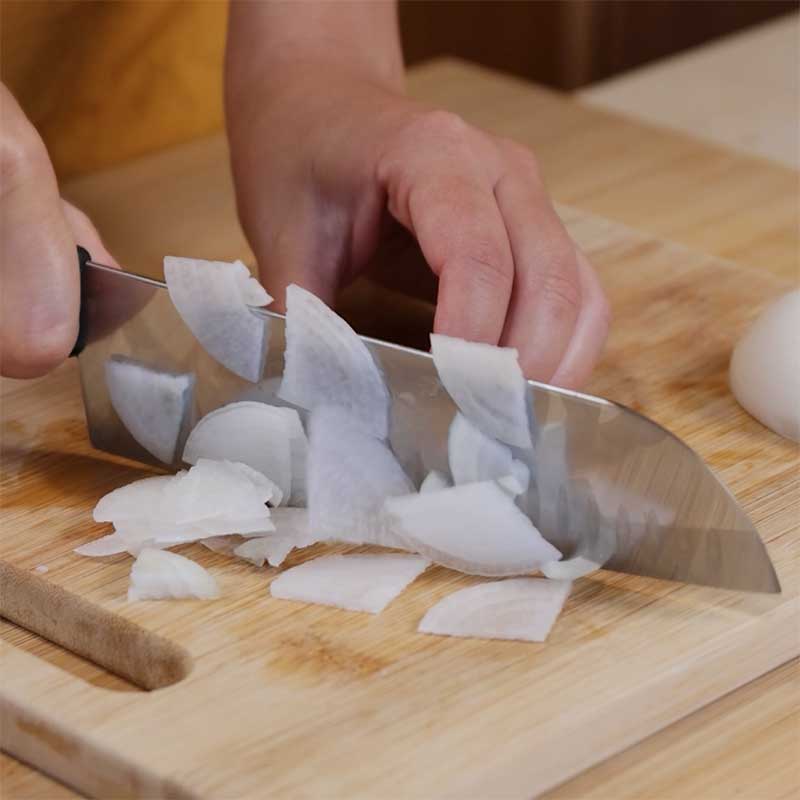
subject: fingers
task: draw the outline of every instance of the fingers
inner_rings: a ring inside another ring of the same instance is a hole
[[[0,145],[0,218],[3,227],[0,248],[0,277],[3,288],[0,307],[0,367],[2,374],[12,377],[34,377],[45,373],[67,357],[76,339],[79,304],[79,278],[75,243],[63,213],[56,179],[43,143],[8,90],[0,84],[0,101],[3,123]]]
[[[566,388],[579,388],[587,381],[593,368],[600,357],[606,341],[610,324],[610,309],[595,272],[582,252],[577,249],[578,268],[582,297],[582,304],[572,338],[560,363],[551,381],[553,384]]]
[[[428,264],[440,279],[434,328],[436,332],[497,345],[503,330],[514,278],[514,263],[505,225],[492,191],[494,166],[482,136],[471,132],[464,123],[448,114],[434,113],[419,121],[379,170],[379,177],[387,193],[389,209],[393,216],[415,236]]]
[[[521,367],[528,377],[550,383],[571,342],[583,299],[575,248],[532,169],[510,163],[508,171],[495,188],[495,194],[507,228],[513,252],[515,268],[514,288],[501,343],[519,349]]]

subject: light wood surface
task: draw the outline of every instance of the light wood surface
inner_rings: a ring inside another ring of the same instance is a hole
[[[242,241],[228,223],[230,212],[224,180],[220,191],[204,192],[207,213],[202,217],[203,203],[190,202],[202,185],[217,187],[219,174],[225,175],[214,162],[220,152],[218,142],[195,144],[194,156],[188,158],[185,151],[173,153],[174,158],[165,157],[150,174],[164,176],[174,199],[188,204],[174,206],[170,218],[168,198],[159,206],[158,193],[148,190],[148,172],[132,170],[125,176],[114,175],[85,182],[76,191],[91,203],[93,197],[98,210],[113,209],[115,203],[121,202],[126,213],[107,213],[101,218],[110,223],[121,217],[127,218],[127,225],[111,226],[111,236],[105,225],[100,225],[113,245],[128,242],[128,249],[122,248],[120,254],[135,256],[135,252],[146,253],[138,259],[151,265],[165,251],[156,248],[170,242],[196,242],[198,248],[215,247],[232,254]],[[796,248],[796,233],[793,228],[794,221],[786,212],[797,199],[786,192],[792,177],[785,172],[768,170],[760,207],[754,211],[738,203],[733,212],[739,223],[739,240],[742,244],[741,257],[789,276],[796,267],[791,257]],[[520,126],[519,100],[524,100],[525,115],[533,108],[569,122],[577,112],[562,100],[533,88],[523,92],[521,84],[496,77],[490,80],[484,72],[478,74],[479,91],[471,95],[461,92],[449,106],[480,119],[495,118],[495,125],[509,130]],[[708,195],[702,199],[718,209],[726,193],[737,195],[747,191],[751,176],[759,171],[760,166],[755,162],[728,156],[719,178],[708,185]],[[420,73],[421,79],[412,81],[414,90],[425,93],[426,86],[436,88],[436,76],[440,74],[443,87],[452,86],[461,69],[461,79],[466,82],[476,77],[475,71],[453,64],[432,66]],[[628,163],[627,183],[616,188],[624,195],[628,192],[630,220],[635,223],[642,213],[636,206],[637,188],[643,191],[650,179],[645,164],[634,159]],[[672,141],[677,156],[690,150],[693,154],[686,164],[690,168],[704,153],[718,156],[718,151],[674,137],[660,135],[662,147],[653,149],[653,161],[663,165],[665,158],[665,140]],[[568,196],[560,189],[569,187],[570,171],[563,159],[550,172],[551,184],[561,198]],[[620,122],[618,132],[624,141],[646,143],[651,132],[627,122]],[[752,771],[742,772],[732,760],[727,771],[729,786],[756,785]],[[760,220],[767,211],[779,218],[778,225],[770,230],[779,232],[777,244],[773,234],[764,236]],[[590,113],[583,123],[596,119],[601,138],[608,136],[609,118]],[[540,142],[539,153],[557,153],[560,145],[552,138]],[[528,128],[516,135],[533,143],[538,126],[530,119]],[[664,732],[651,740],[669,754],[673,746]],[[178,213],[182,224],[150,226],[150,222],[173,218]],[[124,206],[132,191],[145,201]],[[219,225],[212,228],[206,221],[221,213]],[[609,175],[600,170],[597,187],[609,180]],[[671,777],[677,781],[677,774],[664,770],[665,787]],[[684,202],[684,220],[690,219],[691,208]],[[581,157],[592,163],[591,154],[583,149]],[[617,155],[624,165],[628,156],[624,150]],[[780,253],[780,258],[770,263],[769,254]],[[686,185],[690,182],[685,174],[677,177]],[[707,712],[700,712],[697,719],[709,719]],[[24,796],[26,783],[22,781],[19,796]],[[690,228],[684,239],[693,244]],[[772,795],[757,792],[749,796],[767,797]],[[721,241],[724,235],[724,225],[718,231]],[[564,125],[563,134],[569,135],[569,125]],[[21,770],[15,766],[12,774],[19,775]],[[538,118],[539,125],[551,116]],[[148,230],[148,237],[140,236],[142,230]],[[200,174],[193,190],[191,182]],[[607,762],[613,766],[621,757]],[[448,92],[443,88],[439,92],[444,96]],[[645,743],[631,752],[639,752]],[[179,166],[172,170],[172,160]],[[202,216],[201,225],[194,224]],[[610,190],[614,180],[605,187]]]
[[[544,791],[797,655],[798,491],[794,449],[739,410],[725,385],[729,349],[758,309],[786,287],[780,280],[635,234],[619,226],[565,208],[563,216],[576,239],[598,265],[617,315],[608,353],[590,389],[648,413],[687,440],[723,477],[761,530],[784,587],[782,596],[747,595],[605,573],[579,580],[557,627],[546,645],[438,639],[415,634],[416,622],[436,598],[476,580],[433,568],[377,618],[268,598],[266,572],[189,545],[180,549],[214,571],[224,595],[217,603],[125,603],[129,557],[87,561],[70,550],[106,528],[91,523],[90,508],[99,495],[143,471],[92,450],[86,442],[73,362],[42,382],[7,384],[4,396],[4,533],[0,557],[25,572],[43,563],[50,569],[40,581],[62,587],[175,643],[192,656],[195,668],[182,681],[153,693],[103,691],[10,645],[2,646],[4,684],[1,690],[4,746],[95,796],[132,792],[144,796],[249,796],[397,796],[409,797],[454,795],[527,797]],[[69,639],[72,613],[68,599],[60,598],[61,636]],[[642,330],[649,330],[647,348],[641,346]]]
[[[660,61],[592,86],[577,93],[581,101],[602,109],[620,112],[639,120],[681,131],[747,153],[758,155],[795,169],[800,168],[800,14],[793,14]]]

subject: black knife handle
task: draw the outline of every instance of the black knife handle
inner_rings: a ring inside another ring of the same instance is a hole
[[[81,288],[80,293],[79,327],[76,341],[70,354],[70,357],[79,355],[85,347],[87,333],[86,329],[87,317],[87,312],[83,300],[83,287],[85,268],[86,263],[91,260],[91,255],[86,249],[78,244],[77,249]]]

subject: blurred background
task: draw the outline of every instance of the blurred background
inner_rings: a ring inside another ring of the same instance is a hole
[[[3,77],[43,136],[61,179],[111,166],[120,161],[219,130],[222,124],[221,75],[227,6],[224,0],[120,0],[111,3],[86,0],[4,0],[0,6],[2,37],[0,63]],[[562,90],[574,90],[654,60],[798,9],[798,0],[475,0],[402,0],[400,18],[407,63],[414,64],[440,56],[456,56]]]

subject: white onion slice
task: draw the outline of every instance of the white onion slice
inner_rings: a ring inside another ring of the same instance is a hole
[[[93,514],[94,520],[98,522],[109,522],[140,518],[148,509],[152,509],[160,500],[164,487],[172,481],[177,476],[167,475],[159,475],[138,480],[114,490],[102,497],[95,507]]]
[[[204,568],[192,560],[168,551],[144,547],[139,554],[131,569],[128,601],[173,598],[190,598],[209,599],[218,597],[219,591],[215,580]]]
[[[114,355],[105,362],[105,379],[111,404],[125,427],[138,444],[163,463],[172,464],[178,455],[176,451],[182,435],[189,425],[192,409],[194,375],[168,372],[156,369],[144,363],[118,355]]]
[[[456,413],[450,427],[448,437],[448,457],[451,474],[456,485],[496,479],[511,474],[513,459],[511,449],[506,445],[492,438],[481,431],[461,413]]]
[[[279,393],[281,399],[312,411],[320,404],[338,406],[348,411],[361,429],[381,439],[388,437],[390,396],[379,367],[365,344],[347,323],[313,294],[295,285],[289,285],[287,294],[285,370]]]
[[[273,597],[332,606],[349,610],[379,613],[413,581],[430,563],[416,554],[378,554],[330,555],[308,561],[283,573],[272,581],[270,590]]]
[[[269,333],[268,321],[252,312],[250,306],[266,306],[273,300],[250,274],[245,265],[239,261],[232,263],[185,258],[165,257],[164,262],[164,273],[170,297],[182,319],[206,351],[225,367],[241,377],[255,383],[261,379],[267,350]]]
[[[102,498],[94,512],[95,520],[113,522],[117,533],[126,543],[126,549],[133,550],[148,541],[160,546],[167,546],[223,534],[242,533],[263,533],[274,529],[266,502],[280,495],[280,490],[264,476],[246,465],[233,462],[200,459],[189,471],[170,476],[148,478],[118,489]]]
[[[554,579],[571,581],[591,573],[601,568],[602,565],[592,560],[581,555],[576,555],[567,559],[549,562],[541,566],[541,571],[547,578]]]
[[[293,438],[304,435],[297,412],[290,409],[271,406],[257,402],[240,402],[227,405],[212,411],[201,419],[190,433],[183,452],[183,460],[191,464],[196,464],[200,458],[234,461],[246,464],[267,477],[279,487],[284,501],[288,501],[292,490],[292,458],[291,445]]]
[[[435,492],[386,499],[385,508],[394,524],[391,529],[413,550],[440,564],[465,573],[489,576],[521,575],[537,571],[543,563],[560,558],[560,552],[544,539],[529,519],[515,504],[513,498],[493,480],[480,483],[466,484]]]
[[[730,364],[730,384],[733,394],[742,407],[763,424],[780,435],[800,442],[800,289],[795,289],[769,305],[758,317],[735,347]]]
[[[202,545],[213,552],[226,555],[233,555],[235,548],[239,546],[244,540],[242,536],[237,534],[229,534],[217,536],[207,537],[199,540]]]
[[[571,589],[571,582],[531,578],[517,578],[486,583],[460,590],[446,597],[430,609],[421,621],[418,630],[423,633],[451,636],[541,642],[545,641]]]
[[[238,557],[248,561],[257,567],[262,567],[267,560],[272,566],[274,561],[280,564],[294,547],[291,537],[283,536],[276,534],[271,534],[270,536],[249,538],[235,548],[233,554]]]
[[[420,486],[419,493],[435,492],[446,488],[450,488],[452,484],[448,477],[443,473],[437,470],[431,470],[427,475]]]
[[[415,491],[413,486],[392,452],[384,442],[365,433],[342,408],[321,406],[313,412],[310,419],[309,480],[309,507],[311,528],[320,539],[333,539],[354,543],[375,544],[392,547],[402,546],[400,542],[386,531],[382,510],[385,497],[403,495]]]
[[[89,557],[103,557],[128,552],[128,544],[124,538],[115,532],[91,541],[74,549],[74,553]]]
[[[532,444],[528,411],[528,397],[527,384],[518,362],[517,349],[497,347],[432,333],[431,342],[433,359],[442,383],[462,413],[479,429],[489,436],[508,444],[523,448],[530,448]]]

